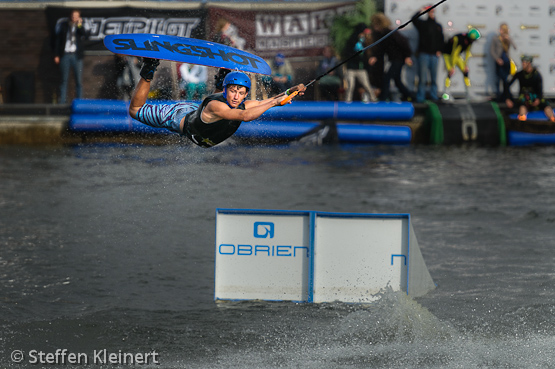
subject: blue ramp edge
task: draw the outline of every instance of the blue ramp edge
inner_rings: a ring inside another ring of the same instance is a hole
[[[527,114],[527,120],[545,120],[547,121],[548,119],[544,112],[542,111],[532,111]],[[509,117],[510,119],[517,120],[518,118],[518,114],[514,113],[515,114],[510,114]]]

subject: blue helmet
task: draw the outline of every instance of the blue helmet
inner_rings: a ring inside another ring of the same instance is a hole
[[[223,84],[224,90],[224,94],[227,86],[228,85],[237,85],[246,87],[248,93],[249,90],[250,92],[251,86],[251,81],[249,77],[244,73],[239,71],[234,71],[229,73],[228,73],[224,79]]]

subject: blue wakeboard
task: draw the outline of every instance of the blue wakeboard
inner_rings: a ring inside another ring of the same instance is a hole
[[[271,69],[264,59],[250,53],[221,44],[198,39],[154,34],[117,34],[104,37],[104,44],[109,51],[118,54],[167,60],[193,64],[198,64],[212,67],[229,69],[266,75],[271,75]]]

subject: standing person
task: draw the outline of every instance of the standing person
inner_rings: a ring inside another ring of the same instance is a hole
[[[444,38],[442,26],[435,19],[435,9],[431,9],[428,13],[427,19],[415,18],[413,23],[417,30],[419,35],[418,50],[419,80],[417,94],[417,102],[424,102],[426,95],[426,89],[428,81],[430,82],[430,96],[433,101],[437,101],[438,97],[437,76],[439,60],[441,56],[444,45]],[[432,6],[427,6],[415,14],[413,18],[423,11],[427,10]]]
[[[383,60],[387,54],[389,64],[389,68],[385,71],[379,101],[384,101],[391,100],[390,89],[391,80],[393,80],[397,88],[401,94],[403,100],[410,101],[415,99],[412,93],[404,84],[401,79],[402,69],[405,64],[412,65],[410,46],[407,39],[400,32],[395,32],[377,47],[375,51],[375,58]],[[391,30],[390,26],[392,22],[382,13],[376,13],[372,18],[373,29],[377,30],[380,35],[389,33]]]
[[[83,41],[87,39],[90,33],[83,23],[79,10],[72,10],[68,20],[60,22],[56,25],[55,35],[54,58],[55,63],[60,66],[61,73],[60,94],[60,103],[66,103],[67,99],[67,91],[70,69],[73,69],[76,88],[76,98],[82,98],[82,77],[84,52]]]
[[[290,63],[286,58],[284,54],[278,53],[270,63],[271,68],[272,72],[271,76],[264,76],[263,79],[264,83],[269,87],[271,94],[276,94],[286,89],[286,86],[290,85],[294,77],[293,73],[293,69]]]
[[[331,101],[338,101],[339,91],[341,87],[342,79],[339,73],[339,69],[336,69],[323,76],[319,81],[319,89],[321,96],[320,96],[322,100]],[[334,67],[339,63],[337,58],[334,54],[332,47],[328,45],[323,49],[323,57],[319,63],[318,70],[318,75],[322,75]]]
[[[139,76],[140,62],[137,57],[115,54],[115,65],[117,76],[116,81],[116,85],[118,89],[118,98],[127,101],[131,98],[134,86],[138,81],[140,77]]]
[[[519,96],[514,102],[509,97],[506,101],[507,107],[511,109],[515,106],[515,101],[518,108],[518,119],[521,121],[526,121],[528,112],[543,109],[546,116],[551,122],[555,122],[555,118],[553,110],[543,96],[543,80],[541,74],[533,65],[533,57],[524,54],[521,59],[522,65],[522,69],[516,73],[508,83],[507,87],[510,87],[515,81],[519,80]],[[507,88],[509,95],[510,97],[510,92]]]
[[[412,25],[406,28],[402,33],[408,41],[409,45],[411,49],[411,57],[412,65],[407,65],[408,68],[405,68],[405,84],[415,98],[416,101],[417,88],[419,69],[417,52],[418,48],[419,39],[418,30]]]
[[[445,82],[445,87],[450,87],[451,83],[451,78],[455,72],[455,67],[459,68],[463,74],[466,87],[470,87],[471,85],[469,75],[468,61],[471,56],[471,47],[473,43],[478,40],[481,36],[480,32],[477,29],[473,28],[466,33],[460,33],[453,36],[447,41],[443,52],[447,74]]]
[[[151,82],[159,62],[158,60],[145,58],[140,72],[141,78],[137,85],[129,106],[129,113],[131,117],[146,125],[158,128],[165,128],[169,130],[186,136],[197,145],[206,148],[214,146],[222,142],[234,134],[242,122],[256,119],[269,109],[280,104],[290,92],[299,91],[299,95],[303,94],[306,89],[305,85],[297,85],[271,98],[263,100],[245,100],[251,87],[251,80],[245,73],[237,71],[229,73],[223,81],[223,93],[212,94],[204,99],[201,104],[180,102],[171,104],[160,104],[154,105],[146,103],[150,88]]]
[[[517,49],[509,34],[509,28],[506,23],[502,23],[499,28],[499,33],[492,41],[490,47],[490,54],[495,62],[496,78],[495,84],[496,96],[498,102],[504,101],[509,97],[508,86],[508,80],[510,75],[515,73],[511,73],[512,60],[510,56],[510,48]],[[502,86],[502,92],[500,88],[500,82]]]
[[[366,40],[366,35],[372,31],[363,23],[359,23],[355,28],[351,36],[347,41],[342,53],[343,60],[351,59],[346,62],[346,71],[345,76],[347,83],[346,102],[352,102],[353,93],[355,88],[355,84],[357,80],[361,85],[372,101],[377,101],[375,94],[370,84],[369,77],[366,67],[369,63],[364,51],[352,59],[351,57],[356,53],[364,49],[364,44]]]
[[[245,39],[239,36],[238,29],[230,21],[225,18],[220,18],[216,24],[216,34],[213,41],[224,45],[233,47],[242,50],[244,49],[246,43]],[[220,68],[214,76],[215,93],[223,92],[223,81],[226,75],[232,71],[225,68]]]
[[[185,92],[187,99],[192,100],[197,99],[201,100],[206,92],[207,76],[208,75],[206,66],[195,64],[190,64],[184,63],[180,65],[179,69],[181,80],[181,89]]]

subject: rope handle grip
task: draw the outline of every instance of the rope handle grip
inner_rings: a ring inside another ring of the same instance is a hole
[[[282,106],[290,102],[299,92],[298,90],[289,94],[285,99],[281,101],[280,106]]]

